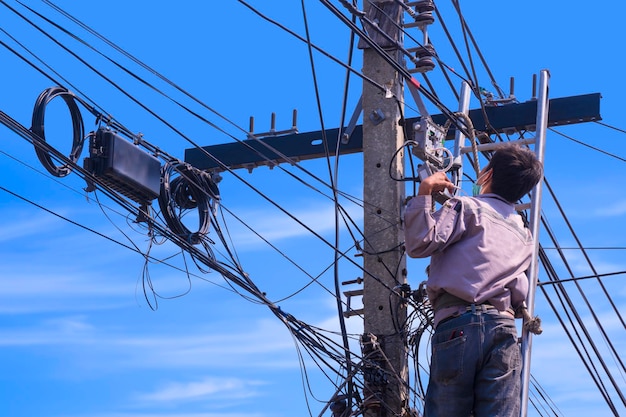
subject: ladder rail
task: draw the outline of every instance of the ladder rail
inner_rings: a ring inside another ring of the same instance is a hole
[[[534,311],[535,297],[538,278],[539,232],[541,216],[541,206],[543,181],[540,181],[531,193],[530,229],[534,239],[534,251],[531,263],[528,271],[529,289],[527,300],[528,313],[532,318]],[[545,144],[548,120],[548,109],[549,105],[548,94],[549,74],[548,70],[542,70],[540,76],[540,83],[538,95],[535,146],[535,152],[539,161],[544,162]],[[522,325],[522,334],[521,351],[522,355],[521,390],[521,398],[520,417],[526,417],[528,412],[531,355],[532,341],[532,334],[526,327]]]

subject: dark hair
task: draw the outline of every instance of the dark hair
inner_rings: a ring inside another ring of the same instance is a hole
[[[531,191],[534,186],[542,179],[543,173],[543,167],[541,163],[537,158],[534,152],[527,148],[514,144],[508,144],[505,146],[497,149],[485,169],[492,169],[491,192],[497,194],[512,203],[519,201],[524,195]]]

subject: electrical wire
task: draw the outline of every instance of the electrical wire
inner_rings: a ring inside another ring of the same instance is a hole
[[[67,18],[89,33],[97,38],[133,62],[176,89],[195,102],[236,128],[245,133],[244,129],[217,111],[165,76],[135,57],[113,42],[57,5],[49,0],[42,0],[59,13]],[[87,46],[91,46],[69,32],[65,32],[71,36],[80,41]],[[45,19],[57,27],[57,25],[43,16],[41,17]],[[58,26],[61,30],[65,31],[64,27]],[[109,59],[105,54],[100,54],[105,58]],[[26,7],[26,5],[18,1],[18,2]],[[92,48],[96,52],[100,52],[96,49]],[[116,61],[110,61],[117,65]],[[33,10],[35,13],[39,14]],[[122,69],[127,70],[121,67]]]
[[[468,54],[468,58],[470,61],[470,67],[472,68],[474,75],[475,86],[479,86],[475,71],[473,70],[474,66],[472,59],[471,60],[472,55],[469,49],[469,43],[466,41],[468,36],[477,54],[489,76],[491,83],[496,89],[500,97],[504,99],[504,93],[498,85],[483,55],[480,50],[474,37],[464,17],[458,0],[452,0],[453,5],[457,11],[460,21],[467,47]]]
[[[168,162],[161,168],[161,186],[158,201],[161,211],[169,228],[176,234],[187,240],[192,244],[198,244],[208,235],[211,222],[211,215],[215,210],[215,205],[220,199],[218,187],[209,174],[192,168],[188,165],[180,162]],[[182,221],[179,211],[197,209],[199,223],[197,231],[191,232]],[[174,178],[174,173],[179,174]]]
[[[118,67],[122,68],[128,73],[132,75],[136,79],[141,81],[145,84],[148,84],[144,81],[138,76],[132,73],[114,61],[109,58],[105,56],[110,62],[114,62]],[[43,18],[50,23],[64,31],[66,33],[70,33],[58,25],[48,19],[44,17],[41,18]],[[70,34],[73,38],[78,39],[84,44],[90,47],[90,49],[95,49],[89,45],[81,39],[76,36],[72,34]],[[192,113],[195,115],[211,125],[211,126],[215,127],[214,125],[209,122],[205,119],[202,118],[195,113]],[[268,148],[274,151],[274,152],[278,153],[279,152],[274,149],[270,147]],[[181,105],[183,108],[191,112],[187,107]],[[151,86],[153,89],[160,92],[161,91]],[[284,157],[284,159],[289,161],[290,158]],[[106,39],[100,35],[99,34],[99,38],[104,39]],[[172,100],[176,103],[180,105],[181,104],[174,100]],[[77,21],[77,19],[71,18],[75,21]],[[317,177],[318,181],[323,182],[318,178]],[[127,132],[128,135],[132,134],[129,132]],[[122,126],[115,126],[119,128]],[[267,144],[263,143],[265,147]],[[330,187],[333,188],[331,183]],[[135,58],[134,61],[138,61]],[[151,72],[156,72],[152,70],[151,70]],[[56,9],[60,10],[58,7]],[[99,54],[103,56],[105,55],[101,54]],[[126,54],[124,55],[128,55],[130,54]],[[121,48],[116,48],[119,49]]]
[[[626,158],[608,152],[596,147],[590,145],[582,141],[576,139],[557,130],[553,128],[550,128],[551,131],[571,141],[586,147],[600,153],[604,154],[622,162],[626,162]],[[599,124],[599,122],[594,122]],[[606,124],[605,126],[609,127]]]
[[[287,214],[299,223],[310,231],[314,232],[305,225],[298,219],[296,219],[293,215],[289,214],[281,207],[277,206],[280,210]],[[179,131],[170,124],[166,122],[172,129],[178,132],[181,136],[185,138],[196,147],[200,147],[194,143],[181,132]],[[236,174],[234,174],[236,177],[256,191],[261,195],[264,195],[254,187],[248,182]],[[213,156],[209,154],[204,151],[206,155],[214,159],[218,163],[225,169],[231,171],[221,163],[221,161],[216,160]],[[127,134],[130,132],[122,126],[115,123],[115,127],[121,129]],[[154,148],[153,149],[155,152],[162,153],[162,150]],[[268,199],[272,204],[276,206],[275,203]],[[154,112],[148,111],[152,114],[156,116]],[[111,123],[111,120],[107,120],[108,123]],[[146,144],[145,140],[142,144]],[[99,113],[95,113],[97,114],[101,117]],[[327,242],[331,247],[333,246]],[[162,120],[160,117],[156,117]]]
[[[114,127],[117,129],[123,129],[123,126],[122,126],[118,124],[114,124]],[[112,120],[108,119],[110,120],[107,120],[107,123],[112,124]],[[132,136],[132,133],[128,131],[126,131],[127,134],[131,136]],[[159,150],[157,149],[155,149],[154,152],[159,152]],[[193,145],[197,147],[198,146],[192,143]],[[211,157],[211,155],[207,155],[210,157]],[[40,28],[39,30],[41,30]],[[99,117],[101,117],[100,115]],[[178,133],[180,133],[179,131]],[[31,23],[32,25],[32,22]]]
[[[335,296],[343,344],[344,345],[346,360],[346,375],[344,380],[346,381],[346,409],[352,409],[355,395],[354,384],[352,376],[354,372],[354,368],[351,357],[352,353],[349,346],[346,325],[344,315],[344,308],[349,309],[341,296],[339,273],[339,254],[336,250],[333,264],[334,274]],[[339,165],[340,154],[339,150],[340,138],[343,136],[341,128],[338,132],[338,138],[336,148],[334,153],[335,157],[335,163],[333,169],[333,189],[336,202],[338,202],[338,187]],[[346,70],[344,86],[344,93],[342,103],[340,126],[344,127],[348,102],[348,96],[351,77],[350,71]],[[335,204],[335,247],[340,247],[339,215],[344,216],[345,214],[337,204]],[[351,31],[349,41],[347,65],[352,68],[355,37]],[[359,241],[352,236],[354,242]],[[351,229],[347,227],[351,234]],[[355,16],[352,20],[356,20]]]
[[[352,371],[351,356],[347,337],[345,321],[343,315],[343,305],[340,292],[339,281],[338,260],[340,256],[339,245],[339,205],[336,180],[330,161],[331,155],[326,134],[318,81],[309,28],[305,4],[304,0],[301,0],[301,6],[311,69],[319,119],[322,133],[322,140],[329,177],[333,194],[335,217],[334,268],[335,298],[337,303],[339,324],[342,331],[342,337],[345,356],[346,375],[350,375]],[[349,398],[352,398],[352,384],[349,384]],[[337,151],[334,156],[338,158]],[[337,141],[337,146],[341,142]]]
[[[73,134],[71,151],[68,157],[72,163],[76,163],[82,151],[85,136],[82,116],[79,108],[74,99],[74,96],[64,88],[60,87],[55,87],[44,90],[37,98],[33,112],[32,119],[31,131],[45,142],[46,139],[44,127],[45,111],[47,106],[54,98],[59,97],[63,99],[67,106],[71,117]],[[66,164],[62,166],[56,166],[52,160],[51,155],[36,145],[35,150],[36,154],[42,164],[48,172],[57,177],[63,177],[69,174],[71,171],[70,167]]]
[[[246,279],[245,275],[241,274],[242,270],[237,261],[234,266],[230,268],[215,262],[214,258],[206,252],[206,246],[203,245],[207,242],[202,238],[206,237],[210,221],[217,221],[212,218],[208,222],[207,219],[211,216],[202,217],[199,229],[195,234],[182,226],[182,218],[178,215],[170,213],[162,208],[161,213],[164,217],[169,216],[174,228],[166,221],[169,227],[156,232],[169,237],[187,251],[191,252],[193,257],[201,263],[211,267],[216,266],[219,271],[224,271],[230,282],[234,282],[238,285],[242,286],[245,290],[258,297],[261,302],[266,302],[268,301],[253,283]],[[296,320],[277,309],[272,303],[268,303],[277,316],[281,318],[287,324],[298,343],[302,343],[304,348],[312,356],[317,356],[319,355],[323,357],[322,352],[328,356],[329,360],[320,360],[320,364],[324,363],[320,368],[326,367],[333,368],[332,362],[341,363],[345,354],[345,347],[338,346],[336,351],[330,350],[324,345],[328,342],[319,336],[316,330],[305,324]],[[196,200],[195,196],[190,192],[190,188],[192,189],[197,186],[201,186],[201,179],[195,178],[188,181],[180,180],[174,184],[169,183],[171,187],[181,191],[170,192],[170,198],[168,198],[168,205],[177,206],[184,209],[195,209],[192,200]],[[77,145],[77,141],[73,141],[74,145],[70,156],[65,158],[61,155],[56,155],[53,148],[48,147],[44,144],[36,145],[35,150],[47,157],[41,162],[44,166],[48,165],[46,169],[53,174],[48,168],[56,172],[65,172],[64,169],[70,169],[74,167],[76,161],[73,158]],[[602,381],[602,378],[597,371],[594,374],[598,384],[605,396],[608,403],[611,403],[610,396]],[[554,283],[549,284],[555,287],[557,282],[561,284],[569,279],[559,279],[556,272],[553,272]],[[168,229],[176,229],[177,227],[184,233],[175,233],[174,236],[170,235]],[[203,248],[205,252],[201,252],[190,244],[195,241]],[[336,180],[331,180],[330,187],[333,192],[339,192],[334,184],[336,184]],[[52,158],[57,159],[65,165],[57,166],[52,162]],[[590,370],[592,368],[591,364],[591,355],[588,354],[589,360],[586,364]],[[543,263],[549,265],[549,260],[544,252]],[[89,178],[88,174],[77,169],[78,174]],[[476,49],[476,43],[468,29],[467,32],[473,42]],[[326,243],[337,251],[337,242],[334,244]],[[317,49],[310,43],[310,39],[306,39],[310,48]],[[201,196],[202,193],[198,193],[200,199],[205,198],[210,198],[210,196]],[[317,277],[310,276],[311,282],[317,281]],[[598,278],[607,274],[596,274],[592,276]],[[109,197],[114,198],[113,192],[109,190]],[[337,375],[341,374],[340,369],[335,369]],[[574,311],[572,302],[568,307]],[[466,27],[468,23],[463,20],[463,26]],[[352,379],[351,374],[343,377]],[[333,201],[337,201],[337,195],[334,195]],[[618,159],[623,160],[625,159],[610,155]],[[37,136],[44,138],[43,134]],[[589,260],[590,265],[593,270],[593,266]],[[145,145],[150,146],[148,143],[142,143]],[[462,19],[462,16],[459,9],[459,14]],[[26,140],[34,140],[31,137]],[[538,397],[544,398],[543,394]],[[615,410],[614,404],[611,409]],[[428,94],[434,96],[433,92]],[[154,226],[159,229],[156,223]],[[454,3],[458,6],[458,1]],[[330,151],[326,153],[330,156]],[[206,207],[203,202],[202,207]],[[401,324],[396,324],[400,328]],[[390,272],[393,268],[389,267]],[[396,248],[390,248],[391,251]],[[619,311],[615,312],[619,315]],[[54,175],[57,176],[64,176],[62,175]],[[215,227],[213,229],[217,231]],[[557,246],[558,249],[562,249]]]

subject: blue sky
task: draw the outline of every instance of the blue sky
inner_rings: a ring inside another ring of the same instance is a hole
[[[215,271],[205,275],[189,264],[190,275],[180,272],[186,261],[176,246],[166,241],[152,247],[151,255],[168,263],[150,262],[117,242],[149,249],[145,232],[112,200],[84,192],[85,184],[77,175],[54,179],[42,168],[31,145],[5,127],[0,127],[0,163],[4,170],[0,186],[0,358],[0,414],[9,416],[94,417],[267,417],[318,415],[334,389],[305,353],[306,375],[302,371],[297,348],[287,328],[266,308],[233,291]],[[250,116],[255,116],[255,131],[268,131],[271,112],[276,113],[277,130],[291,128],[291,111],[298,108],[298,129],[303,132],[321,129],[307,45],[258,17],[238,1],[220,2],[111,1],[103,3],[60,1],[56,4],[214,109],[209,111],[67,21],[41,0],[27,4],[69,28],[91,45],[102,50],[218,126],[219,130],[192,116],[75,41],[63,36],[64,42],[133,96],[177,127],[196,143],[210,145],[244,139]],[[259,288],[282,309],[306,323],[330,331],[339,331],[335,301],[326,288],[332,288],[333,250],[262,197],[261,192],[328,241],[334,240],[334,209],[330,200],[317,191],[325,188],[310,174],[328,180],[327,162],[320,160],[289,166],[225,174],[219,185],[224,207],[244,221],[227,216],[228,231],[244,269]],[[499,85],[507,91],[510,77],[515,77],[515,94],[521,102],[530,98],[532,74],[549,69],[551,98],[600,92],[603,123],[624,130],[620,20],[626,5],[602,0],[591,5],[583,1],[509,2],[479,0],[461,5],[467,21]],[[626,198],[621,190],[624,133],[593,122],[556,128],[547,135],[545,176],[584,247],[598,273],[624,272]],[[5,4],[39,21],[17,2],[7,1],[0,6],[0,41],[17,49],[18,41],[71,82],[71,90],[92,100],[132,131],[143,134],[146,140],[181,160],[192,145],[21,20]],[[533,343],[532,373],[563,415],[612,415],[541,293],[536,308],[544,322],[544,332]],[[0,44],[2,84],[0,110],[28,128],[36,97],[52,83]],[[311,39],[317,45],[345,62],[349,53],[348,30],[319,2],[305,1]],[[318,53],[314,53],[324,125],[328,128],[339,125],[346,69]],[[572,296],[585,323],[594,324],[581,293],[588,297],[618,352],[625,350],[624,330],[595,282],[585,280]],[[250,2],[253,6],[304,37],[301,2]],[[545,230],[550,228],[564,248],[576,245],[553,200],[545,197],[542,239],[549,256],[556,256]],[[362,166],[359,154],[340,157],[339,188],[350,196],[362,196]],[[68,116],[56,102],[47,115],[49,142],[66,154],[70,149]],[[456,67],[455,57],[436,22],[431,32],[441,59]],[[619,310],[626,301],[622,274],[603,280]],[[574,276],[591,275],[590,267],[579,251],[565,249]],[[414,288],[423,280],[424,261],[408,260],[409,281]],[[448,2],[437,2],[447,26],[457,31],[458,19]],[[362,82],[357,76],[351,79],[347,115],[356,105]],[[348,261],[340,265],[341,281],[353,280],[362,273]],[[446,83],[436,85],[446,106],[457,107]],[[362,208],[345,200],[345,209],[356,222],[362,221]],[[362,331],[362,324],[354,317],[346,324],[353,335]],[[606,365],[616,373],[622,391],[626,385],[613,359]],[[143,285],[149,279],[159,296],[144,296]],[[278,253],[248,230],[247,225],[282,251]],[[86,130],[94,129],[95,118],[84,111]],[[350,247],[349,235],[342,229],[342,248]],[[603,353],[606,344],[591,330]],[[356,51],[354,68],[360,69],[360,51]],[[564,265],[556,263],[559,274],[568,275]],[[626,411],[613,392],[618,412]],[[415,107],[408,106],[407,115],[415,117]],[[484,88],[493,89],[483,72]],[[314,186],[307,188],[295,176]],[[316,276],[321,285],[309,283]],[[531,407],[529,415],[541,415]]]

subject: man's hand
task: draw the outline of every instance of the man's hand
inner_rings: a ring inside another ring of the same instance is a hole
[[[429,195],[447,190],[452,193],[454,190],[454,186],[447,176],[444,172],[437,172],[423,180],[420,184],[418,191],[418,195]]]

